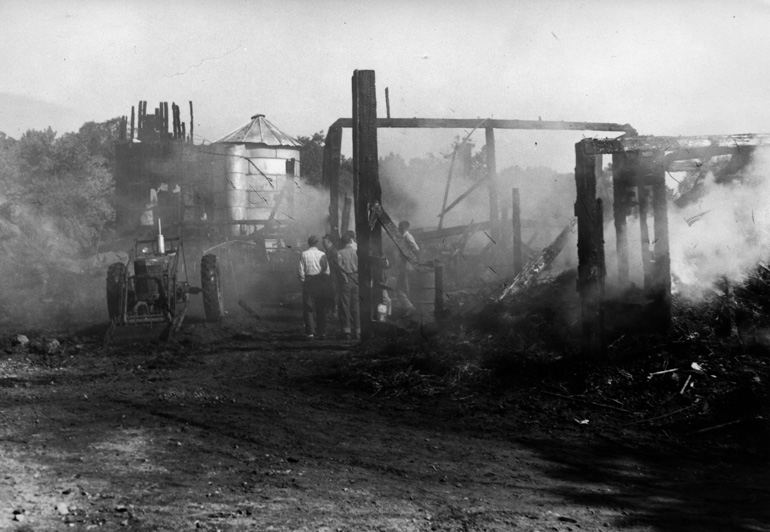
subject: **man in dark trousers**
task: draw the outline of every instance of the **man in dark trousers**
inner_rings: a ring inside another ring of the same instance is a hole
[[[319,240],[317,236],[311,235],[308,239],[308,249],[301,254],[299,266],[299,278],[303,288],[303,315],[305,326],[305,332],[309,340],[313,339],[318,333],[318,338],[323,339],[326,334],[326,303],[330,270],[326,255],[317,248]]]
[[[342,238],[343,249],[337,251],[337,262],[340,272],[338,290],[339,296],[338,301],[344,339],[360,338],[359,294],[358,275],[358,260],[357,251],[353,245],[354,241],[351,235],[346,233]]]

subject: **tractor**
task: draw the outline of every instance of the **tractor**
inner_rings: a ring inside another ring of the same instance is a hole
[[[201,287],[191,287],[188,281],[182,237],[165,239],[160,233],[155,239],[135,241],[133,253],[133,267],[118,261],[110,265],[107,272],[106,293],[110,323],[104,343],[111,341],[116,327],[131,326],[142,326],[151,327],[166,325],[161,334],[163,340],[171,339],[181,326],[185,316],[190,295],[202,294],[204,310],[207,321],[220,321],[224,314],[219,268],[216,255],[210,254],[204,255],[201,260]]]

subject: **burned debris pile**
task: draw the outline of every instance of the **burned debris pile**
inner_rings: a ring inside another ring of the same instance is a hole
[[[464,302],[450,299],[447,306],[454,312],[440,327],[425,324],[408,337],[371,344],[349,359],[339,376],[349,385],[359,386],[378,396],[423,399],[427,397],[457,401],[459,408],[484,410],[502,402],[513,408],[529,408],[531,417],[543,422],[587,425],[604,434],[639,431],[675,439],[705,437],[759,445],[770,437],[770,403],[766,386],[770,375],[770,328],[766,327],[770,297],[770,272],[762,267],[727,295],[719,287],[708,297],[697,302],[675,296],[672,305],[672,326],[668,334],[617,334],[608,346],[605,358],[591,360],[581,352],[579,315],[580,303],[575,290],[576,273],[573,268],[531,285],[510,298],[473,306],[467,293]],[[469,304],[474,312],[456,312]]]

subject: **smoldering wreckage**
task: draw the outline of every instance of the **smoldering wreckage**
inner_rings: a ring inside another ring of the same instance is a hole
[[[228,350],[264,337],[297,350],[337,350],[342,358],[332,380],[387,400],[451,398],[482,409],[512,397],[513,391],[531,390],[540,405],[553,405],[569,423],[614,435],[641,432],[680,446],[719,445],[760,453],[770,433],[767,386],[770,345],[770,267],[763,262],[768,237],[752,210],[752,225],[735,228],[734,239],[747,241],[757,254],[742,260],[740,269],[700,279],[696,297],[680,266],[696,263],[694,246],[669,231],[682,218],[688,227],[708,226],[710,215],[702,200],[709,190],[728,198],[736,189],[758,191],[758,175],[770,135],[748,134],[687,137],[641,136],[628,124],[506,119],[390,118],[377,117],[374,71],[355,71],[353,78],[353,114],[329,125],[323,149],[323,178],[320,192],[302,179],[301,144],[260,114],[212,144],[193,144],[193,104],[189,103],[189,129],[182,119],[182,108],[162,102],[150,113],[144,101],[123,118],[115,151],[115,226],[122,239],[104,243],[92,266],[107,274],[103,324],[73,333],[61,331],[25,335],[10,330],[5,354],[43,372],[69,365],[74,357],[147,352],[136,340],[154,339],[149,348],[153,354],[194,350],[213,338]],[[296,274],[299,255],[310,233],[340,236],[352,228],[357,232],[362,343],[351,344],[335,339],[304,346],[298,333],[301,299]],[[421,251],[413,254],[388,212],[389,201],[380,184],[377,132],[382,128],[463,129],[451,152],[451,164],[443,182],[431,183],[434,196],[442,199],[437,225],[412,229]],[[602,132],[612,137],[585,137],[575,144],[574,211],[564,213],[559,226],[544,227],[518,187],[503,191],[496,164],[495,132],[510,130]],[[484,196],[489,209],[458,225],[448,226],[449,215],[470,198]],[[471,134],[484,130],[483,173],[470,180]],[[399,260],[410,263],[411,293],[397,291],[394,270]],[[344,129],[352,130],[352,179],[346,181],[342,145]],[[546,406],[541,414],[528,414],[527,423],[549,423]],[[6,387],[22,378],[5,370]],[[544,246],[534,244],[538,231],[548,233]],[[564,250],[577,245],[577,265]],[[682,184],[675,192],[667,183],[667,176]]]

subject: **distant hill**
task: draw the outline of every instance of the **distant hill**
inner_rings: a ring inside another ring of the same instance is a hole
[[[0,131],[5,133],[9,136],[17,139],[29,129],[42,130],[50,126],[53,130],[60,134],[70,131],[77,131],[85,121],[94,120],[80,111],[63,106],[12,93],[0,92]]]

